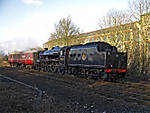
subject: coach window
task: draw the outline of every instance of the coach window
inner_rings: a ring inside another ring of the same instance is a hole
[[[28,54],[26,54],[26,59],[28,59]]]
[[[16,55],[14,55],[14,59],[16,59]]]
[[[23,53],[22,58],[25,59],[25,55]]]
[[[17,58],[18,59],[20,59],[20,55],[18,53]]]
[[[30,56],[30,58],[33,58],[33,53],[31,53]]]
[[[29,52],[28,57],[30,60],[30,54]]]
[[[30,55],[28,52],[27,59],[29,59],[29,55]]]

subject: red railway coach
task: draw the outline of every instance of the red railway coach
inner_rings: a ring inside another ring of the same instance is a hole
[[[21,64],[21,54],[23,53],[19,52],[13,52],[15,53],[10,53],[8,56],[8,62],[9,62],[11,66],[19,66],[17,65]]]
[[[35,50],[31,51],[18,52],[10,53],[8,56],[8,62],[9,62],[11,66],[16,66],[17,67],[21,66],[28,67],[32,67],[33,68],[35,66],[38,55],[37,57],[37,51]]]

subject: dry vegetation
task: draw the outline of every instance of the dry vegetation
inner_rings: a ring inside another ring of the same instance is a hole
[[[9,61],[1,61],[0,63],[0,67],[5,67],[5,66],[9,67],[10,66],[8,62]]]

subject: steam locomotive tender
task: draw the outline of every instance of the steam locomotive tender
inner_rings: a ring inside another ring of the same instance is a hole
[[[125,76],[127,65],[127,53],[119,52],[118,52],[116,47],[104,42],[92,42],[94,43],[90,43],[83,45],[78,45],[66,47],[62,48],[60,52],[60,70],[59,70],[62,74],[66,73],[73,74],[76,76],[85,77],[95,77],[99,79],[105,79],[109,81],[112,81]]]

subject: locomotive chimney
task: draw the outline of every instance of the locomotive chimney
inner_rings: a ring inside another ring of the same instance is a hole
[[[48,50],[48,48],[44,48],[44,50]]]

